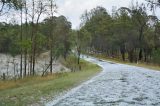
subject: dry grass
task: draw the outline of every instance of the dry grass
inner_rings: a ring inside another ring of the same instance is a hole
[[[56,95],[64,91],[76,86],[92,77],[98,73],[99,73],[101,69],[99,66],[83,61],[81,61],[81,65],[82,69],[83,70],[69,73],[65,73],[49,75],[45,77],[36,76],[34,77],[30,77],[20,80],[14,81],[0,81],[0,106],[24,106],[34,104],[43,105],[43,103],[38,101],[42,101],[42,99],[43,98],[44,99],[43,101],[48,100],[49,100],[55,96]],[[70,62],[72,59],[71,57],[71,59]],[[73,61],[72,64],[74,63]]]
[[[46,77],[37,76],[31,77],[27,77],[23,79],[19,80],[12,80],[0,81],[0,86],[1,84],[0,88],[0,91],[6,89],[15,88],[20,86],[24,86],[29,84],[40,83],[47,81],[57,79],[55,78],[61,77],[67,75],[67,73],[55,73],[55,74],[44,76]]]

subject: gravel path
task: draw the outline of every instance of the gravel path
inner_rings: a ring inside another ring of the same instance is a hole
[[[100,65],[103,69],[103,70],[100,74],[88,81],[73,89],[66,94],[62,96],[57,98],[57,99],[46,104],[46,106],[160,106],[160,72],[147,69],[138,67],[120,64],[104,61],[98,60],[94,58],[88,57],[83,56],[84,59],[93,63]]]

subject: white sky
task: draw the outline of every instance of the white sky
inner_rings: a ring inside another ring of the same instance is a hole
[[[98,6],[101,6],[106,8],[109,13],[111,13],[112,8],[113,6],[118,8],[124,6],[122,7],[127,7],[131,6],[131,1],[135,2],[134,3],[138,1],[140,5],[143,1],[143,3],[146,3],[145,0],[60,0],[56,0],[56,3],[58,7],[57,13],[58,11],[58,15],[62,15],[66,16],[68,20],[72,23],[72,28],[75,29],[79,27],[80,21],[80,17],[84,12],[85,10],[89,10],[88,11]],[[10,20],[15,18],[16,16],[16,21],[20,20],[20,16],[16,15],[18,14],[16,13],[14,14],[13,14],[8,17],[0,17],[0,22],[5,21],[9,22]],[[157,12],[156,16],[157,14],[160,18],[160,13]],[[40,19],[42,20],[44,18],[46,18],[44,17],[42,18]]]
[[[118,8],[124,6],[122,7],[126,6],[124,7],[129,7],[131,3],[131,0],[56,0],[56,2],[58,6],[58,13],[61,15],[63,15],[67,17],[70,22],[71,20],[72,24],[72,28],[78,28],[78,27],[80,23],[80,18],[81,14],[83,14],[85,10],[91,10],[91,9],[96,7],[99,6],[105,7],[110,14],[111,11],[113,6],[116,6]],[[138,1],[140,3],[145,2],[145,0],[139,0]],[[137,0],[134,0],[132,1],[136,2]]]

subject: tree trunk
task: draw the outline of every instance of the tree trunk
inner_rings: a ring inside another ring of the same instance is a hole
[[[143,53],[142,55],[143,51],[141,47],[139,53],[139,60],[141,61],[143,58]]]
[[[26,29],[25,27],[26,32],[25,36],[25,40],[27,40],[28,30],[27,26],[28,28],[28,23],[27,14],[28,14],[26,2],[25,3],[25,22],[26,26],[25,24]],[[28,75],[27,74],[27,48],[25,48],[24,53],[24,76]]]
[[[121,57],[122,55],[122,60],[125,61],[125,45],[123,45],[120,47]]]
[[[144,26],[142,26],[139,31],[139,44],[140,48],[139,55],[139,60],[141,61],[143,57],[142,51],[143,52],[142,48],[143,50],[142,46],[143,34],[143,32]]]
[[[34,39],[33,43],[34,42],[33,46],[34,44],[33,51],[33,62],[32,60],[33,64],[32,67],[33,77],[35,74],[35,64],[36,52],[36,44],[35,43],[36,41]]]
[[[79,66],[80,63],[80,56],[81,52],[82,51],[78,50],[78,62],[77,60]]]
[[[34,21],[35,9],[34,11],[35,7],[35,2],[36,1],[32,0],[32,25],[31,23],[32,27],[32,31],[31,34],[32,32],[31,37],[32,44],[31,47],[30,60],[30,75],[33,75],[33,61],[34,49],[33,51],[34,47]]]
[[[7,79],[6,78],[6,76],[4,72],[3,74],[3,80]]]
[[[148,50],[146,49],[144,49],[144,61],[147,62],[148,52],[147,54]]]
[[[50,51],[50,72],[52,74],[52,65],[53,65],[53,50],[52,49],[53,49],[51,45],[51,49],[50,49],[51,51]],[[51,44],[52,45],[52,44]]]
[[[20,52],[21,50],[20,59],[20,78],[22,78],[23,74],[22,76],[23,72],[22,73],[23,69],[22,70],[23,66],[22,68],[23,62],[22,63],[23,59],[22,61],[23,57],[22,44],[22,29],[23,31],[22,24],[22,17],[23,19],[22,14],[22,6],[21,9],[21,36],[20,34],[21,47]]]
[[[132,50],[128,52],[128,57],[130,62],[133,63],[133,57],[134,59],[133,52],[135,51]]]
[[[27,73],[27,51],[25,49],[24,58],[24,77],[26,77]]]

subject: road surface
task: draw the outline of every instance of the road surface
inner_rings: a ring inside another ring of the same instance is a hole
[[[46,104],[46,106],[160,106],[160,72],[138,67],[127,65],[109,62],[90,57],[83,56],[84,59],[93,63],[96,64],[100,65],[103,69],[101,73],[90,80],[73,89],[66,94],[60,97],[58,97],[54,100]]]

